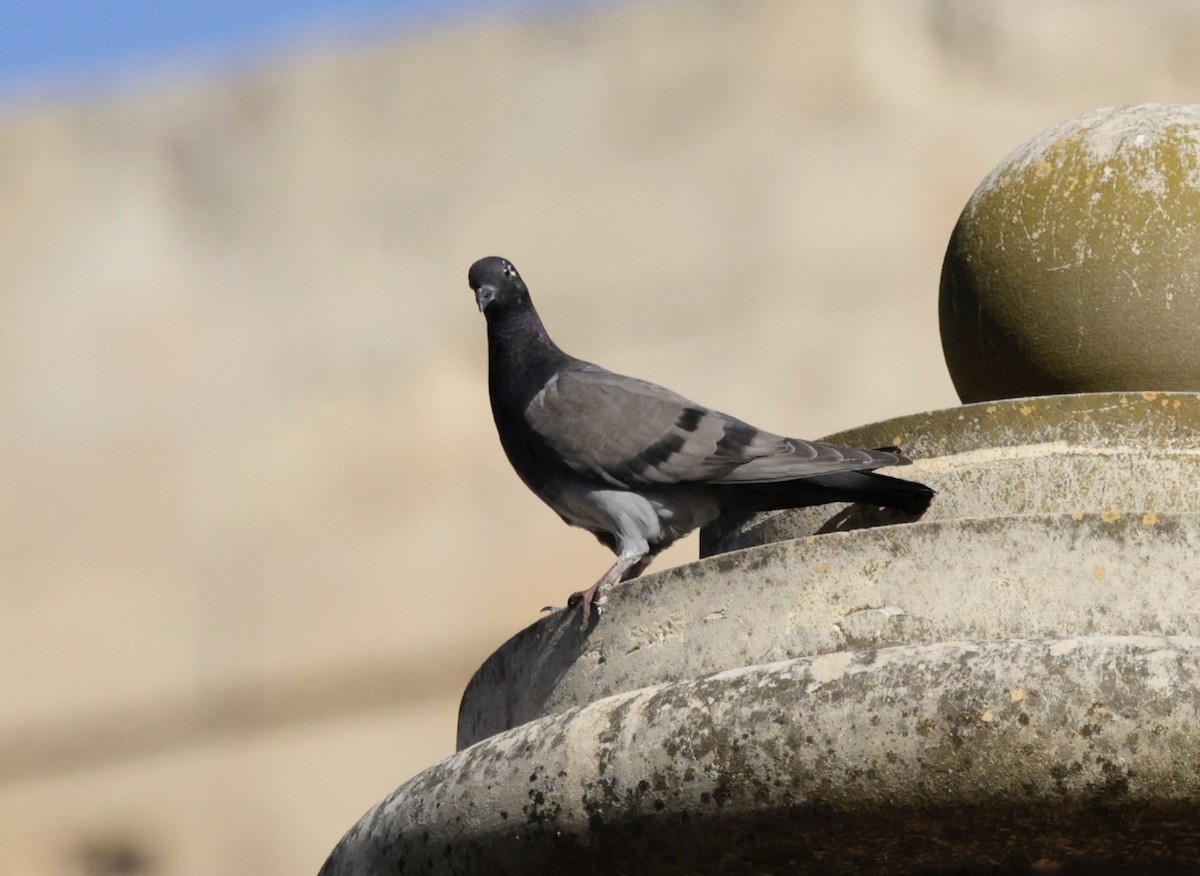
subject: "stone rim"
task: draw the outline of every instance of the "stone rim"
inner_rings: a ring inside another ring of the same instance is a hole
[[[1180,821],[1167,861],[1194,861],[1200,853],[1200,831],[1193,816],[1200,800],[1200,640],[1190,637],[1100,636],[907,646],[860,653],[842,652],[748,668],[628,692],[527,724],[466,749],[417,776],[372,810],[350,831],[321,872],[326,876],[374,873],[383,865],[435,873],[621,872],[748,873],[770,868],[846,874],[883,859],[894,873],[1005,862],[1025,868],[1039,862],[1146,862],[1138,831],[1161,834],[1161,821],[1146,825],[1146,812]],[[939,830],[954,830],[954,843],[927,842]]]
[[[849,649],[952,640],[1078,634],[1200,634],[1200,605],[1193,605],[1194,558],[1200,553],[1200,514],[1081,513],[938,521],[790,540],[723,555],[636,579],[610,589],[604,615],[584,634],[579,628],[577,612],[563,610],[540,620],[513,637],[486,660],[464,691],[459,720],[459,748],[528,721],[624,691],[754,664]],[[957,559],[950,570],[943,563],[947,551]]]
[[[1145,392],[1017,399],[982,403],[896,418],[831,435],[825,440],[855,446],[900,445],[914,461],[912,465],[883,470],[890,476],[920,480],[940,491],[923,520],[1084,510],[1200,511],[1200,394]],[[892,509],[836,504],[746,516],[723,517],[701,532],[701,557],[807,535],[909,522],[912,518]]]

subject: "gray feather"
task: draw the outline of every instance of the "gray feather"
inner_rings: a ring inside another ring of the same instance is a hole
[[[561,371],[552,377],[526,408],[525,419],[552,453],[575,472],[620,488],[704,482],[717,484],[766,483],[899,464],[904,460],[892,453],[856,449],[783,437],[758,429],[729,415],[704,407],[661,386],[589,365]]]

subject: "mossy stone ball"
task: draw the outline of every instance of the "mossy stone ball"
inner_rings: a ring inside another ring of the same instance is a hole
[[[940,289],[939,314],[944,357],[963,403],[1036,395],[1129,390],[1200,390],[1200,106],[1159,103],[1101,109],[1076,117],[1036,136],[1005,158],[975,191],[957,222],[944,260]]]

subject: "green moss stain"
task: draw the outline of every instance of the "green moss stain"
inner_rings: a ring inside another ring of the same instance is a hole
[[[1037,136],[1002,162],[974,194],[956,225],[943,267],[940,308],[943,342],[950,371],[964,401],[1040,394],[1131,389],[1200,389],[1200,230],[1200,107],[1159,104],[1097,111]]]

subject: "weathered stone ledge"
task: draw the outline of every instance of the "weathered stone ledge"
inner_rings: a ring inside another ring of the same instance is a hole
[[[519,724],[624,691],[755,664],[829,652],[964,639],[1140,633],[1200,635],[1200,602],[1195,598],[1196,557],[1200,556],[1200,514],[1155,514],[1106,512],[941,521],[809,537],[721,555],[611,587],[600,620],[584,635],[574,611],[557,611],[513,637],[486,661],[464,692],[459,725],[459,748]]]
[[[418,775],[368,813],[338,846],[322,876],[361,876],[386,872],[524,875],[533,872],[700,874],[935,872],[950,869],[1051,869],[1074,863],[1113,865],[1131,861],[1148,870],[1200,859],[1200,639],[1188,637],[1089,636],[894,647],[857,653],[840,652],[736,670],[624,693],[535,721],[478,743]]]
[[[996,401],[902,417],[830,436],[829,440],[857,446],[901,445],[914,461],[912,465],[885,471],[890,475],[923,481],[939,491],[923,521],[1019,514],[1136,509],[1149,512],[1200,511],[1200,394],[1147,392],[1044,397]],[[859,506],[827,505],[738,518],[722,518],[702,532],[701,557],[814,534],[911,521],[897,511]]]

